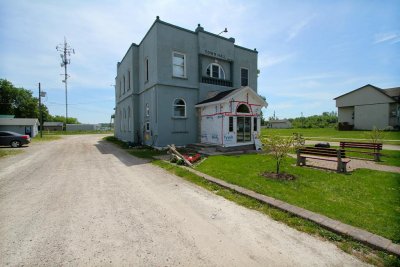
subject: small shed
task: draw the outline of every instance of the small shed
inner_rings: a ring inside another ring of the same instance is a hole
[[[18,133],[25,135],[25,134],[30,136],[31,137],[35,137],[38,133],[39,120],[35,118],[0,118],[0,131],[10,131]]]
[[[63,129],[63,122],[44,122],[43,125],[43,130],[48,131],[62,131]]]
[[[292,127],[292,125],[290,121],[286,119],[282,119],[284,120],[272,120],[268,122],[268,128],[285,129],[293,128]]]
[[[198,108],[200,132],[200,142],[206,144],[211,144],[218,145],[222,147],[229,147],[250,145],[254,145],[261,130],[261,108],[267,107],[266,101],[253,90],[249,87],[242,87],[240,88],[221,92],[210,98],[199,103],[194,107]]]

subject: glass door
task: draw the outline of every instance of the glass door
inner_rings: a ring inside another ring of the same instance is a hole
[[[249,117],[237,117],[237,142],[247,142],[251,141],[251,118]]]

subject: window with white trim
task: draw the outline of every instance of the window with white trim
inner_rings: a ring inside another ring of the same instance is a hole
[[[221,65],[220,65],[216,63],[212,63],[207,67],[206,71],[206,75],[213,78],[221,79],[225,79],[225,73]]]
[[[130,133],[131,129],[131,109],[129,105],[128,107],[128,130]]]
[[[248,86],[248,78],[249,74],[248,69],[244,68],[241,68],[241,86]]]
[[[150,122],[145,122],[145,130],[146,132],[150,132]]]
[[[182,53],[177,52],[173,52],[172,55],[173,74],[173,77],[186,78],[186,55]]]
[[[182,99],[175,99],[173,105],[173,116],[176,117],[186,117],[186,104],[184,100]]]
[[[149,103],[146,103],[145,108],[145,113],[147,117],[150,116],[150,110]]]
[[[254,117],[253,120],[253,131],[256,132],[258,131],[258,125],[257,121],[258,123],[257,117]]]

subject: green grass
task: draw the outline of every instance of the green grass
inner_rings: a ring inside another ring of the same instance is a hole
[[[301,128],[285,129],[272,129],[268,128],[262,130],[262,135],[275,134],[286,136],[290,136],[295,132],[301,133],[305,139],[323,141],[342,141],[356,139],[370,139],[368,135],[369,135],[370,131],[360,131],[356,130],[352,131],[339,131],[333,128],[317,128],[305,129]],[[388,144],[396,144],[400,145],[400,131],[385,131],[384,134],[383,143]],[[395,141],[388,141],[390,140],[397,140]],[[367,142],[369,140],[363,140]]]
[[[0,158],[6,157],[18,154],[23,152],[23,150],[16,148],[11,149],[5,148],[0,148]]]
[[[262,194],[267,195],[327,216],[385,237],[400,244],[400,174],[360,169],[349,174],[341,174],[304,167],[293,166],[296,160],[288,157],[281,171],[295,175],[297,179],[293,181],[280,181],[265,178],[259,174],[265,171],[273,172],[275,168],[275,162],[270,156],[262,155],[243,155],[239,156],[216,156],[210,157],[199,165],[197,169],[202,172],[229,182],[249,189]]]
[[[134,156],[151,160],[153,160],[155,156],[164,155],[166,154],[166,151],[163,151],[157,150],[147,146],[133,147],[129,147],[129,145],[128,144],[124,142],[119,140],[113,136],[108,136],[103,138],[105,140],[113,143],[118,145],[122,148],[126,149],[128,153],[129,153]]]
[[[114,133],[113,130],[109,131],[91,130],[89,131],[43,131],[43,135],[73,135],[90,134],[112,134]]]
[[[35,136],[35,137],[31,139],[32,143],[42,142],[58,140],[62,138],[58,135],[42,135],[44,136],[40,137],[40,132],[39,134]]]
[[[392,150],[382,150],[381,153],[381,158],[380,156],[381,161],[375,163],[390,166],[395,166],[400,167],[400,151]],[[353,152],[346,152],[346,156],[351,158],[351,157],[359,159],[374,160],[374,156],[369,154]]]

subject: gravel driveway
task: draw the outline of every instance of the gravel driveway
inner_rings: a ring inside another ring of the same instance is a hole
[[[0,160],[0,266],[32,265],[51,266],[65,265],[80,266],[287,266],[360,266],[365,265],[353,257],[340,251],[332,244],[299,232],[264,215],[237,205],[168,173],[161,169],[129,155],[109,143],[102,141],[99,135],[65,136],[62,140],[30,145],[25,153]]]

